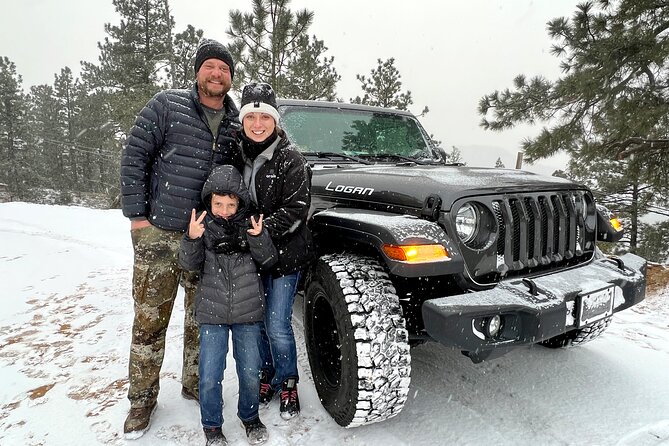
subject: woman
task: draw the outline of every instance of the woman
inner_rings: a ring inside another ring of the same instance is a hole
[[[284,132],[278,128],[279,116],[274,91],[267,83],[251,83],[243,88],[239,119],[244,127],[240,137],[244,163],[243,176],[253,201],[257,204],[259,213],[264,215],[264,223],[279,253],[279,260],[271,272],[263,275],[266,298],[265,324],[259,350],[262,358],[260,391],[260,403],[267,405],[276,392],[280,392],[280,413],[283,419],[289,419],[298,415],[300,410],[297,388],[298,379],[296,346],[292,326],[292,309],[302,269],[313,259],[312,237],[306,225],[310,201],[311,172],[304,158],[290,142]]]

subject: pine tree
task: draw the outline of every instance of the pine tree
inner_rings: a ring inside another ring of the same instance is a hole
[[[66,66],[55,78],[54,86],[40,85],[32,87],[28,99],[30,110],[28,121],[31,130],[27,153],[30,157],[32,169],[23,176],[24,181],[32,187],[53,189],[60,194],[61,203],[68,203],[68,198],[74,193],[107,191],[110,185],[117,190],[117,174],[112,178],[102,178],[102,172],[111,171],[118,172],[118,150],[112,150],[118,144],[118,134],[114,132],[99,132],[100,123],[109,119],[109,109],[103,108],[104,101],[94,95],[89,96],[78,79],[73,78],[71,70]]]
[[[371,71],[369,77],[362,75],[356,75],[356,79],[362,83],[361,87],[364,93],[362,97],[358,96],[351,99],[351,103],[363,104],[380,107],[393,108],[400,110],[408,110],[408,107],[413,104],[413,100],[411,91],[402,92],[402,87],[401,76],[398,70],[394,65],[395,59],[391,58],[385,61],[377,59],[377,67]],[[427,105],[419,116],[422,116],[429,112]]]
[[[502,130],[523,123],[549,123],[537,137],[526,140],[523,144],[526,159],[530,162],[563,151],[575,156],[599,156],[610,159],[637,151],[643,151],[645,162],[640,171],[642,180],[666,191],[669,185],[669,73],[666,69],[669,59],[669,2],[660,0],[599,0],[580,4],[572,19],[558,18],[548,22],[549,35],[558,42],[552,47],[552,53],[560,58],[564,76],[554,82],[538,76],[528,80],[525,75],[515,77],[513,90],[496,91],[483,97],[479,103],[479,111],[483,118],[481,124],[485,129]]]
[[[126,130],[122,129],[117,122],[110,118],[112,114],[112,103],[108,102],[109,96],[103,93],[81,91],[77,101],[81,109],[80,124],[81,130],[76,136],[76,144],[75,148],[78,153],[89,154],[93,159],[87,175],[87,183],[93,191],[106,193],[110,202],[116,200],[119,192],[119,183],[118,183],[121,153]]]
[[[327,58],[323,55],[327,50],[322,40],[318,40],[315,36],[311,36],[311,40],[307,35],[303,35],[298,38],[297,49],[289,61],[286,73],[279,76],[278,83],[283,90],[282,96],[286,98],[313,100],[319,99],[331,101],[336,100],[336,85],[340,78],[333,67],[334,57]]]
[[[452,146],[452,150],[449,152],[445,152],[445,162],[455,164],[461,163],[462,165],[466,165],[463,160],[461,151],[458,147],[454,146]]]
[[[189,88],[193,85],[195,77],[194,68],[194,61],[198,44],[203,36],[203,31],[195,29],[192,25],[188,25],[186,30],[174,36],[172,47],[172,56],[170,76],[172,88]]]
[[[294,13],[288,7],[290,0],[253,0],[253,12],[247,14],[235,9],[229,12],[230,28],[226,31],[232,42],[228,46],[236,62],[233,88],[240,90],[242,86],[250,81],[260,81],[270,83],[278,97],[302,99],[335,99],[336,83],[340,78],[333,65],[334,58],[324,56],[327,50],[323,42],[314,36],[309,39],[308,29],[313,20],[313,12],[304,9]]]
[[[570,177],[589,186],[593,192],[597,201],[607,207],[623,220],[626,232],[622,242],[629,244],[630,251],[636,252],[639,238],[640,217],[648,213],[651,206],[660,203],[661,197],[657,196],[654,188],[650,185],[643,182],[640,174],[644,162],[639,158],[621,161],[581,156],[570,161],[568,171]]]
[[[641,243],[636,253],[650,261],[660,263],[665,263],[669,262],[669,220],[654,224],[642,224],[640,229],[641,237]]]
[[[607,192],[614,197],[627,197],[625,209],[630,219],[629,241],[631,250],[635,250],[638,237],[639,219],[649,207],[644,196],[663,197],[669,189],[669,72],[665,69],[669,61],[669,2],[650,0],[599,0],[580,4],[572,19],[558,18],[548,22],[549,35],[558,42],[552,48],[552,53],[561,59],[564,76],[553,82],[539,76],[529,79],[523,75],[515,77],[513,90],[496,91],[483,97],[479,103],[479,111],[483,118],[481,124],[485,129],[503,130],[521,123],[535,124],[540,121],[547,124],[538,136],[525,140],[523,147],[526,160],[531,162],[564,151],[570,154],[575,165],[588,166],[598,180],[593,188]],[[643,156],[617,162],[613,160],[642,151]],[[594,175],[586,171],[581,178]]]
[[[36,179],[34,186],[44,187],[54,189],[59,189],[63,186],[63,182],[69,177],[63,154],[63,149],[61,141],[62,135],[59,119],[59,107],[55,95],[53,87],[46,85],[32,86],[28,98],[30,109],[28,121],[31,129],[32,137],[30,143],[34,160],[32,173]]]
[[[97,64],[82,61],[82,82],[75,84],[76,102],[79,112],[75,132],[70,132],[70,149],[78,163],[76,167],[83,189],[106,192],[114,200],[118,194],[118,175],[120,151],[126,136],[140,110],[156,92],[170,86],[183,86],[186,73],[180,56],[190,53],[189,28],[179,37],[173,35],[174,21],[171,15],[168,0],[112,0],[120,19],[119,25],[105,24],[106,38],[98,44],[100,53]],[[190,80],[195,78],[190,67]]]
[[[171,53],[173,21],[169,13],[168,0],[112,0],[116,10],[121,17],[120,25],[105,24],[105,31],[108,35],[98,46],[100,50],[99,65],[86,62],[82,63],[83,69],[82,77],[89,89],[109,95],[109,102],[112,106],[112,118],[126,131],[130,128],[138,112],[154,94],[167,84],[169,64],[173,57]]]
[[[26,193],[26,186],[22,179],[24,175],[31,167],[27,161],[27,143],[28,130],[26,126],[27,105],[25,95],[22,89],[22,78],[17,73],[15,64],[6,57],[0,57],[0,182],[7,184],[8,189],[12,194],[20,197]]]
[[[498,157],[495,163],[495,168],[505,168],[505,166],[501,159],[501,157]]]
[[[84,65],[99,76],[96,80],[98,85],[121,91],[144,88],[148,85],[152,86],[160,83],[160,72],[166,67],[170,54],[173,19],[165,14],[167,0],[111,0],[121,18],[120,25],[105,24],[106,37],[103,43],[97,43],[100,50],[99,66]]]
[[[76,90],[77,86],[70,67],[65,67],[55,76],[54,89],[54,96],[58,106],[57,116],[60,127],[60,131],[51,138],[57,139],[61,149],[61,153],[64,163],[62,172],[61,185],[71,190],[81,190],[81,182],[90,165],[90,159],[87,154],[81,155],[75,148],[75,137],[80,132],[77,121],[80,113],[79,107],[76,103]]]

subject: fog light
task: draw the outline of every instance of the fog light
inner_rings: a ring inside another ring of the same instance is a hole
[[[494,315],[486,320],[485,327],[486,332],[487,336],[491,337],[495,337],[499,333],[501,326],[501,317],[498,315]]]

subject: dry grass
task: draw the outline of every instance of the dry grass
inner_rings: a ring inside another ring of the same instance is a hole
[[[665,290],[669,285],[669,265],[649,264],[647,274],[647,295],[653,295],[658,294]]]
[[[29,391],[29,398],[33,400],[39,398],[43,397],[50,389],[54,387],[55,384],[47,384],[49,385],[44,385]]]

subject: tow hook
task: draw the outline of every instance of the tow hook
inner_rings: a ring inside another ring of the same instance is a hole
[[[526,285],[528,288],[532,296],[537,296],[538,294],[538,287],[534,281],[528,278],[522,278],[522,283]]]
[[[625,265],[623,261],[620,257],[616,256],[609,256],[608,259],[611,260],[616,263],[616,264],[621,271],[625,271]]]

